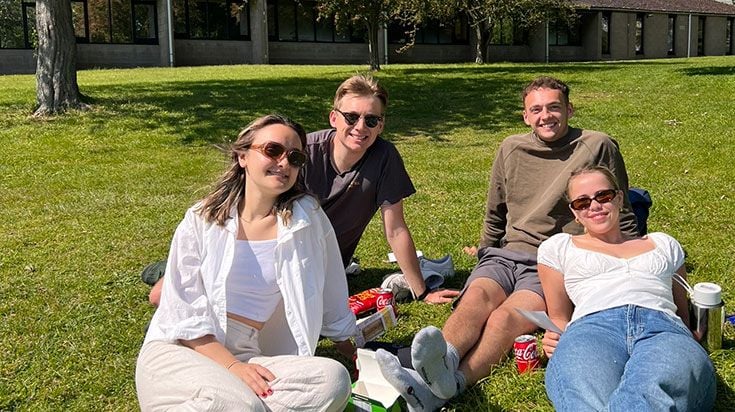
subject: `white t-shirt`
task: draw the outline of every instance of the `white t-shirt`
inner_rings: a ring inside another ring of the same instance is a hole
[[[673,300],[672,285],[672,276],[684,263],[684,253],[679,243],[669,235],[660,232],[647,235],[656,244],[654,249],[631,258],[620,258],[580,248],[574,245],[571,235],[564,233],[556,234],[541,244],[538,251],[538,263],[545,265],[563,274],[566,292],[575,307],[570,323],[588,314],[619,306],[632,304],[651,309],[662,311],[675,317],[677,308]]]

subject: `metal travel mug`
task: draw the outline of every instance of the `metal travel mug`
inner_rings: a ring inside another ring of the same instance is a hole
[[[721,287],[715,283],[702,282],[694,285],[690,306],[691,320],[697,335],[701,336],[700,342],[705,348],[709,352],[722,348],[722,338],[724,319],[724,303],[721,298]]]

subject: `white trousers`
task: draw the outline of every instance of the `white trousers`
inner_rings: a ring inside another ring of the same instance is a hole
[[[158,341],[147,342],[141,349],[136,365],[136,386],[141,410],[145,412],[169,410],[178,411],[343,411],[346,405],[351,391],[349,372],[338,362],[328,358],[309,356],[295,356],[289,355],[268,357],[260,356],[257,329],[228,318],[226,346],[240,361],[259,364],[272,372],[276,378],[269,384],[274,393],[262,399],[238,377],[205,356],[182,345]]]

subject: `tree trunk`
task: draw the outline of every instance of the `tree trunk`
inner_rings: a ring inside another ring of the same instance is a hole
[[[36,26],[38,34],[37,67],[36,71],[37,87],[37,108],[33,116],[43,116],[62,112],[68,109],[83,109],[87,107],[81,102],[76,75],[76,41],[72,23],[71,5],[70,0],[36,0]]]
[[[369,53],[370,54],[369,61],[371,71],[380,71],[380,60],[378,42],[378,33],[379,25],[374,21],[367,21],[366,24],[368,33],[368,37]]]
[[[484,54],[485,46],[486,41],[483,41],[483,36],[482,38],[483,31],[479,22],[475,27],[476,43],[476,52],[475,63],[480,64],[484,64]]]

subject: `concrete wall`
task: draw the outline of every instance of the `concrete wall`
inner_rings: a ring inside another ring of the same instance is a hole
[[[543,61],[543,54],[539,61],[539,56],[535,56],[532,50],[531,46],[525,45],[489,45],[485,58],[486,62],[524,62]],[[469,61],[474,61],[474,55],[472,57]]]
[[[161,56],[158,45],[118,44],[77,44],[77,69],[128,67],[153,67],[161,65]]]
[[[418,44],[400,54],[395,51],[402,46],[395,44],[388,44],[389,52],[388,63],[443,63],[466,62],[474,60],[474,49],[469,45],[434,45]]]
[[[644,37],[643,41],[645,58],[664,58],[668,57],[668,48],[667,44],[668,28],[668,14],[647,14],[644,18]]]
[[[579,60],[599,60],[601,57],[601,17],[600,13],[587,13],[582,15],[580,22],[580,27],[582,54],[580,56]]]
[[[612,12],[610,18],[610,54],[607,58],[611,60],[619,60],[628,59],[635,55],[629,32],[630,30],[630,13]],[[633,37],[634,35],[634,30],[635,18],[633,18]]]
[[[369,61],[369,50],[367,42],[363,44],[357,43],[328,43],[306,42],[271,42],[269,45],[269,59],[271,64],[367,64]]]
[[[27,49],[0,49],[0,74],[31,74],[35,73],[36,63],[33,50]]]
[[[176,66],[224,65],[233,64],[248,64],[252,63],[252,46],[250,41],[222,40],[200,40],[176,39],[174,42],[175,46]]]
[[[705,50],[705,55],[714,56],[724,55],[728,52],[726,44],[727,27],[726,29],[727,20],[725,17],[715,16],[707,16],[705,23],[705,42],[704,46]]]

